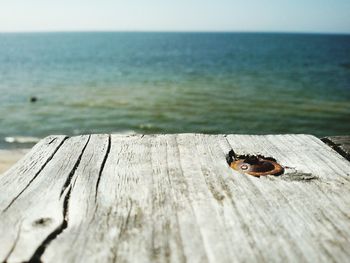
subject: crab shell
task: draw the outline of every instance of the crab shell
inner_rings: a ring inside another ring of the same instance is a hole
[[[246,173],[253,176],[260,177],[258,176],[275,175],[279,175],[283,173],[284,169],[282,166],[272,160],[260,159],[258,164],[251,164],[247,163],[243,160],[237,160],[233,161],[230,165],[230,167],[242,173]]]

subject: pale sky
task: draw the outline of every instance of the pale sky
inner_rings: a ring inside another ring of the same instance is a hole
[[[244,31],[307,32],[350,33],[350,0],[123,0],[14,0],[0,0],[0,32],[27,31]]]

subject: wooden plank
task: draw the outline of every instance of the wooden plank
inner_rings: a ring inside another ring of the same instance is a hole
[[[67,136],[50,136],[40,141],[37,145],[36,144],[33,148],[27,155],[18,162],[11,168],[1,176],[0,193],[6,193],[0,200],[0,211],[2,211],[8,207],[29,185],[54,156],[65,140]]]
[[[54,154],[50,156],[47,162],[39,169],[39,173],[32,174],[36,170],[23,167],[20,169],[11,169],[4,177],[0,177],[0,186],[7,182],[7,188],[5,192],[1,192],[0,200],[6,199],[8,194],[10,194],[14,191],[19,193],[1,213],[0,227],[1,231],[0,240],[0,261],[17,262],[21,262],[28,261],[36,252],[36,250],[41,249],[43,244],[59,230],[64,222],[64,205],[70,191],[72,176],[74,176],[74,171],[79,162],[79,156],[83,152],[84,147],[88,140],[88,136],[76,137],[65,140]],[[28,184],[22,185],[24,189],[18,189],[17,181],[16,179],[18,170],[23,171],[23,177],[35,178],[34,180],[30,179]],[[15,179],[12,181],[6,180],[9,176]]]
[[[52,158],[20,196],[0,217],[0,242],[0,261],[15,262],[23,261],[64,262],[165,262],[213,262],[258,261],[347,262],[350,257],[350,196],[349,187],[350,163],[318,139],[308,135],[280,135],[266,136],[181,134],[177,135],[146,135],[123,136],[93,135],[89,137],[75,137],[67,139]],[[238,173],[230,168],[226,162],[226,155],[231,149],[240,154],[260,154],[273,157],[287,168],[283,176],[254,177]],[[18,186],[7,182],[7,188],[0,192],[0,200]],[[7,176],[16,177],[16,173],[10,172]]]
[[[288,168],[283,176],[262,178],[257,180],[253,177],[238,177],[242,184],[242,189],[250,190],[250,194],[244,194],[250,204],[242,205],[241,213],[244,222],[255,220],[261,223],[252,223],[246,225],[255,243],[261,243],[257,247],[266,261],[280,261],[285,258],[294,261],[327,262],[331,261],[346,262],[349,257],[349,229],[350,225],[349,216],[350,209],[349,188],[349,174],[350,170],[349,163],[330,149],[325,147],[323,143],[315,137],[302,135],[276,136],[235,136],[231,135],[227,137],[230,144],[237,151],[241,153],[258,153],[276,158],[282,164]]]
[[[350,161],[350,136],[333,136],[331,137],[326,137],[322,138],[322,141],[329,145],[331,147],[349,161]]]
[[[108,235],[114,229],[108,229],[107,220],[109,220],[107,212],[114,206],[116,192],[118,185],[111,181],[104,185],[105,181],[103,172],[109,154],[111,142],[108,135],[92,136],[91,141],[81,159],[81,164],[75,171],[76,180],[72,189],[68,202],[66,218],[67,222],[67,228],[50,245],[44,256],[44,262],[76,262],[93,261],[97,262],[105,257],[100,257],[101,253],[100,249],[104,249],[105,242],[98,242],[104,235]],[[100,202],[97,193],[102,185],[103,196],[111,201]],[[55,252],[57,246],[61,253]],[[111,161],[111,167],[115,163]],[[101,209],[104,213],[98,213]],[[111,173],[110,176],[117,176]],[[73,249],[75,253],[70,253]]]

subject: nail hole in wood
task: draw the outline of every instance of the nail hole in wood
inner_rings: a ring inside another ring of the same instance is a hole
[[[226,156],[227,162],[231,168],[242,173],[248,174],[257,177],[269,175],[274,175],[276,176],[281,175],[285,172],[283,166],[278,163],[275,158],[271,157],[266,157],[262,155],[237,155],[232,149]]]

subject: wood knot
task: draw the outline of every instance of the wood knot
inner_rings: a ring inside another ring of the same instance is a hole
[[[53,220],[50,218],[40,218],[38,219],[33,222],[33,226],[38,227],[44,227],[50,225]]]

